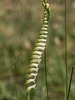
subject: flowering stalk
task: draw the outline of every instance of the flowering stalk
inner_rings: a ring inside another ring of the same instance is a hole
[[[39,68],[38,67],[41,61],[43,52],[44,52],[46,46],[47,38],[47,34],[48,34],[47,30],[49,19],[51,12],[50,8],[48,3],[44,2],[48,0],[44,0],[42,6],[43,4],[44,10],[44,14],[43,25],[39,34],[39,36],[36,44],[35,45],[34,51],[33,51],[29,66],[27,75],[27,79],[25,85],[26,83],[27,93],[28,95],[29,93],[31,90],[32,89],[36,89],[36,84],[35,83],[36,77],[38,73]],[[28,96],[28,100],[30,100],[29,96]]]

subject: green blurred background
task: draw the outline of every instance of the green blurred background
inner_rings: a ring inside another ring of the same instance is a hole
[[[43,9],[41,0],[0,0],[0,100],[27,100],[25,83],[28,66],[33,49],[35,44],[38,37],[39,32],[42,25],[43,17]],[[51,19],[49,23],[49,29],[48,27],[49,35],[48,33],[47,52],[47,66],[48,80],[49,100],[65,100],[65,58],[65,15],[65,5],[64,0],[48,0],[49,4],[50,3],[52,15],[51,13]],[[75,1],[73,0],[67,0],[67,39],[68,59],[68,82],[69,84],[70,75],[72,66],[75,66]],[[37,90],[32,90],[31,95],[31,100],[46,100],[46,91],[45,80],[44,59],[43,59],[39,67],[39,72],[36,83],[37,84],[36,89]],[[74,72],[72,84],[70,98],[69,100],[75,100],[75,70]]]

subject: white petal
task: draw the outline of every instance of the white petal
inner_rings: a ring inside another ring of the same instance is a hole
[[[47,44],[45,43],[37,43],[38,46],[45,46]]]
[[[48,27],[48,25],[43,25],[43,27]]]
[[[33,85],[28,87],[27,90],[30,91],[32,89],[36,89],[35,86],[36,88],[36,84]]]
[[[48,21],[44,21],[45,24],[48,24]]]
[[[38,39],[38,41],[46,42],[48,40],[44,39]]]
[[[42,37],[47,38],[47,35],[40,35],[40,38],[44,38]]]
[[[36,71],[36,72],[40,69],[38,68],[30,68],[29,71]]]
[[[47,18],[44,18],[44,20],[47,20]]]
[[[44,51],[45,47],[36,47],[35,50],[39,50],[39,49]]]
[[[35,67],[33,66],[38,67],[38,64],[34,63],[33,63],[29,65],[31,66],[29,67]]]
[[[33,54],[34,54],[37,55],[35,54],[41,55],[43,53],[40,51],[34,51]]]
[[[41,59],[33,59],[29,62],[31,63],[35,62],[40,63],[41,61]]]
[[[38,59],[42,57],[38,55],[32,55],[32,58],[38,58]],[[38,51],[38,48],[37,49]]]
[[[49,32],[44,31],[40,31],[41,34],[47,34]]]
[[[35,79],[29,79],[25,82],[28,83],[34,82],[35,84]]]
[[[32,76],[36,77],[38,73],[31,73],[27,75],[29,76],[27,77],[32,77]]]
[[[41,28],[41,30],[47,31],[47,28]]]

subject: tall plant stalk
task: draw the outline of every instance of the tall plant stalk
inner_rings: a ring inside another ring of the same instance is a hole
[[[70,78],[69,87],[68,91],[67,100],[69,100],[69,98],[71,87],[72,79],[74,67],[72,67],[71,75]]]
[[[44,59],[45,71],[45,76],[46,86],[47,96],[47,100],[49,100],[48,93],[48,85],[47,74],[47,70],[46,57],[46,49],[45,47],[44,55]]]
[[[66,5],[66,0],[65,0],[65,61],[66,73],[66,100],[67,100],[67,96],[68,86],[67,87],[68,82],[67,75],[68,77],[67,73],[68,75],[67,69],[68,71],[67,66],[67,35],[66,28],[67,30],[66,25],[67,21],[66,20],[67,18],[66,17],[67,13],[66,15],[67,11],[66,10],[67,10]]]
[[[45,75],[46,87],[47,95],[46,93],[47,97],[47,100],[49,100],[48,93],[48,85],[47,74],[47,70],[46,57],[46,49],[45,47],[44,55],[44,59],[45,71]],[[47,0],[43,0],[43,1],[46,5]]]
[[[30,100],[30,91],[28,91],[27,94],[27,100]]]
[[[35,85],[36,77],[38,73],[39,68],[38,67],[42,59],[42,55],[46,47],[47,37],[48,32],[47,31],[49,19],[51,12],[50,14],[51,11],[48,3],[45,2],[48,0],[43,0],[42,2],[44,3],[42,4],[44,8],[44,13],[43,24],[40,32],[39,35],[38,39],[33,52],[32,55],[28,69],[27,78],[25,85],[26,83],[27,93],[28,100],[30,100],[30,92],[31,90],[36,88],[36,83]],[[46,85],[47,83],[47,71],[45,72],[46,78]],[[46,60],[45,61],[45,70],[46,68]],[[46,55],[45,55],[45,59],[46,59]],[[46,52],[44,53],[46,54]]]

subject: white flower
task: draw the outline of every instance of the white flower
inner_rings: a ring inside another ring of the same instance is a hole
[[[30,91],[32,89],[36,89],[36,84],[33,85],[26,88],[28,89],[26,90]]]
[[[28,83],[34,82],[35,84],[35,79],[29,79],[26,81],[26,85]]]

